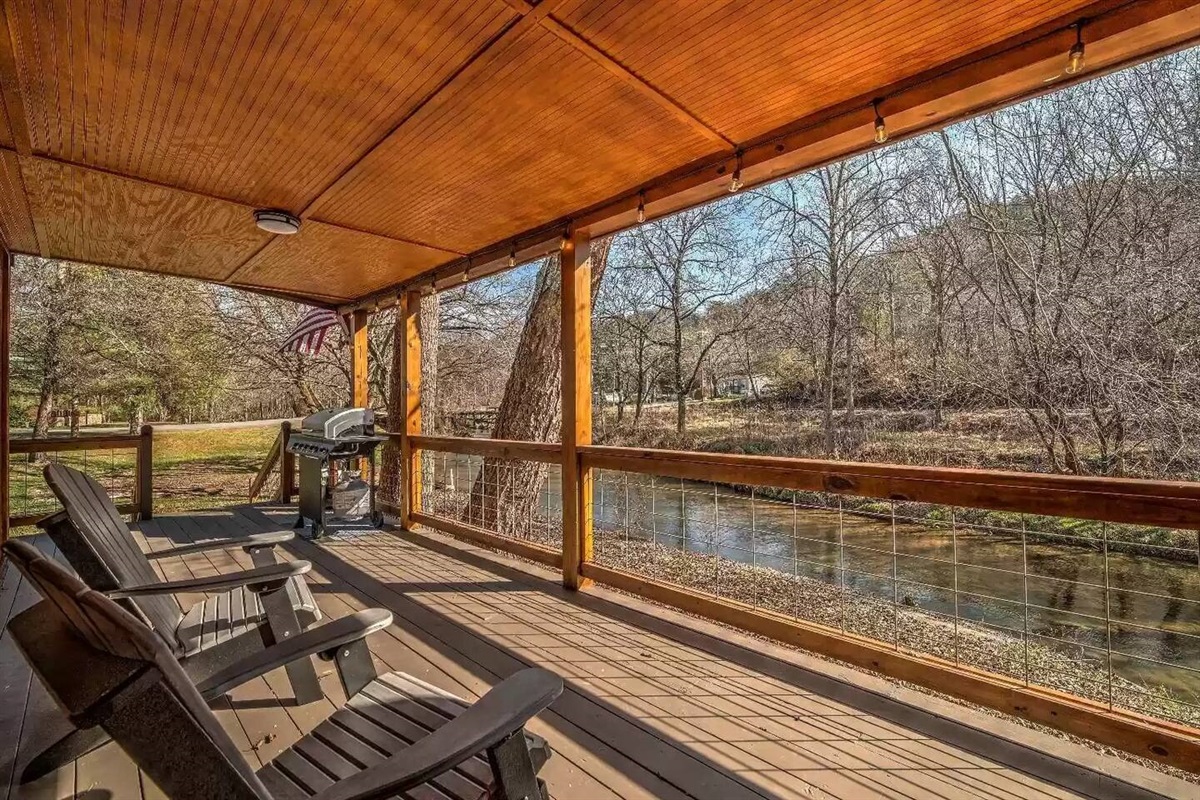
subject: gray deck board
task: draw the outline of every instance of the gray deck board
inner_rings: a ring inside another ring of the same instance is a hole
[[[536,567],[505,565],[477,556],[482,551],[437,538],[380,531],[349,540],[289,545],[289,556],[313,561],[309,582],[326,618],[336,618],[371,605],[388,608],[395,616],[393,627],[371,639],[371,651],[380,669],[404,672],[470,701],[516,670],[535,663],[561,673],[568,684],[563,696],[530,727],[550,741],[556,753],[543,772],[555,798],[854,798],[1067,798],[1081,795],[856,706],[847,696],[802,685],[763,653],[740,658],[703,642],[704,636],[630,607],[617,613],[558,591]],[[216,706],[218,716],[251,764],[266,763],[324,720],[346,701],[330,665],[317,662],[325,699],[296,707],[283,670],[239,688]],[[15,773],[55,725],[53,708],[6,637],[0,633],[0,789],[8,789]],[[108,790],[113,797],[155,800],[163,796],[111,745],[11,797],[58,798],[89,789]],[[144,549],[157,550],[190,541],[287,524],[294,511],[244,507],[143,522],[136,535]],[[242,551],[214,551],[154,562],[165,578],[201,576],[251,566]],[[7,566],[0,588],[0,621],[34,600]]]

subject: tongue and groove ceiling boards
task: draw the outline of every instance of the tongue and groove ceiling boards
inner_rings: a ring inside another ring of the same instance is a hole
[[[403,286],[504,265],[512,248],[522,257],[546,251],[570,221],[597,234],[631,225],[640,196],[653,216],[719,196],[739,155],[750,184],[870,147],[876,97],[894,135],[907,135],[1061,84],[1074,24],[1083,17],[1088,70],[1094,73],[1190,43],[1200,32],[1200,0],[996,0],[756,0],[334,0],[322,4],[283,0],[3,0],[0,39],[0,234],[11,251],[180,275],[335,305],[369,302]],[[305,219],[298,234],[278,237],[254,227],[255,208],[282,208]]]

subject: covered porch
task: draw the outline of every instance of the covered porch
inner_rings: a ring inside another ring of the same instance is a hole
[[[311,5],[233,0],[222,4],[62,3],[61,14],[24,1],[0,5],[0,238],[0,540],[39,514],[11,507],[12,455],[79,450],[131,451],[132,477],[108,475],[146,548],[292,524],[295,480],[286,424],[250,491],[280,503],[165,516],[154,509],[153,435],[9,441],[11,264],[23,256],[166,274],[321,307],[344,322],[350,343],[349,405],[370,409],[368,330],[380,309],[396,308],[382,529],[287,545],[293,556],[313,562],[312,589],[328,619],[376,605],[395,613],[395,625],[370,643],[376,660],[469,698],[525,665],[546,666],[566,679],[566,694],[535,724],[557,753],[545,775],[556,798],[1190,797],[1200,756],[1200,483],[605,446],[593,437],[593,245],[606,236],[1200,42],[1200,1],[1009,1],[980,8],[956,1],[809,3],[611,2],[607,0],[364,3],[324,16]],[[540,391],[549,422],[539,434],[448,437],[423,427],[423,299],[536,259],[553,269]],[[102,749],[32,786],[16,786],[23,763],[63,724],[7,636],[0,634],[0,789],[15,797],[158,797],[116,747]],[[245,686],[217,704],[222,720],[251,764],[266,762],[345,702],[329,675],[323,701],[296,707],[279,675]],[[168,578],[224,571],[243,559],[236,551],[158,563]],[[36,599],[7,564],[0,593],[0,623]]]
[[[308,580],[326,616],[336,618],[366,607],[385,607],[396,615],[393,627],[369,640],[375,660],[468,699],[527,664],[548,667],[568,679],[568,692],[532,728],[552,741],[556,753],[542,774],[558,798],[949,798],[1187,797],[1191,787],[1184,782],[961,705],[603,588],[577,594],[561,588],[555,572],[447,537],[388,530],[316,545],[298,541],[290,552],[315,564]],[[12,798],[155,798],[163,796],[112,743],[35,783],[18,788],[15,780],[26,760],[64,729],[65,722],[8,638],[0,638],[4,683],[0,698],[0,782]],[[282,669],[235,691],[217,705],[217,714],[251,764],[266,763],[346,701],[328,664],[320,677],[326,700],[297,707]],[[292,524],[294,508],[280,506],[245,507],[159,518],[137,526],[143,547],[154,550],[240,531],[259,531]],[[165,579],[207,575],[248,565],[244,552],[230,551],[158,561]],[[6,621],[35,599],[10,566],[0,589],[0,608]],[[38,546],[54,550],[44,536]]]

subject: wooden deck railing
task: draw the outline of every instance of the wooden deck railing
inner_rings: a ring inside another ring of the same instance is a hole
[[[249,484],[248,499],[251,504],[257,500],[272,481],[277,481],[272,493],[273,499],[288,504],[296,493],[296,463],[294,454],[287,450],[287,444],[291,434],[291,422],[286,420],[280,423],[280,430],[258,471]]]
[[[515,519],[504,519],[502,512],[507,496],[520,481],[517,472],[519,465],[557,465],[561,463],[561,446],[557,444],[417,435],[409,437],[412,448],[425,456],[421,461],[420,497],[411,515],[413,522],[562,569],[561,522],[560,508],[546,508],[540,501],[534,514]],[[484,490],[494,498],[486,506],[478,502],[476,482],[483,473],[484,459],[492,464],[490,485]],[[550,493],[542,489],[545,499]]]
[[[581,576],[712,619],[1184,768],[1200,768],[1200,653],[1200,601],[1200,484],[687,452],[581,445],[574,474],[590,476],[578,541],[571,548],[507,534],[472,521],[464,493],[471,491],[485,462],[562,464],[563,448],[555,444],[409,435],[410,447],[427,456],[413,522],[566,570],[563,551],[583,554],[576,568]],[[445,487],[450,463],[458,466],[457,506],[429,500]],[[1137,649],[1170,639],[1173,655]],[[1151,565],[1171,580],[1158,585],[1144,582]],[[1062,575],[1044,565],[1071,564]],[[994,562],[979,555],[994,549]]]
[[[553,443],[547,443],[437,436],[416,435],[409,437],[415,449],[514,460],[519,460],[555,464],[560,463],[562,450],[561,445]],[[395,439],[399,435],[391,434]]]
[[[1036,515],[1200,530],[1200,483],[1014,472],[990,470],[913,466],[598,446],[580,446],[582,461],[593,468],[735,484],[768,486],[796,490],[817,491],[895,501],[932,503]]]
[[[10,468],[10,501],[12,512],[9,518],[9,529],[30,525],[58,509],[57,503],[41,478],[40,470],[29,456],[45,454],[91,474],[104,485],[117,500],[122,513],[136,514],[141,520],[153,517],[154,500],[153,483],[153,427],[146,424],[138,434],[9,439],[10,462],[19,456],[27,461],[17,469]],[[132,451],[121,456],[122,451]]]

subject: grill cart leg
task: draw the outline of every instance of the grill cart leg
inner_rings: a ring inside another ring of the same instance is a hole
[[[377,510],[376,498],[377,476],[376,449],[372,448],[369,455],[370,473],[369,491],[370,523],[375,528],[380,530],[383,526],[383,513]]]

